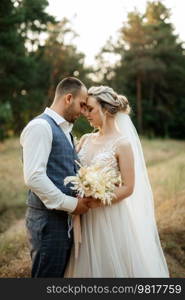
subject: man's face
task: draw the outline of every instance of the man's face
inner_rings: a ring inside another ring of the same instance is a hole
[[[66,108],[65,112],[65,116],[64,116],[67,121],[71,123],[74,123],[77,118],[81,116],[86,108],[87,96],[88,96],[87,91],[88,90],[84,87],[81,88],[81,89],[75,97],[73,97],[71,102],[67,108]]]

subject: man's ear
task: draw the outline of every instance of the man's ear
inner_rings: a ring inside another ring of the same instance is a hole
[[[65,103],[69,105],[70,104],[72,103],[73,99],[73,95],[69,93],[67,95],[66,93],[65,99]]]

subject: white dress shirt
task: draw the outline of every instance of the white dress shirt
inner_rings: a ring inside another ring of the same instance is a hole
[[[47,175],[46,172],[47,164],[51,149],[53,136],[52,135],[52,130],[48,122],[43,119],[39,118],[33,120],[29,122],[22,132],[20,138],[20,142],[23,148],[23,166],[24,180],[26,185],[41,199],[44,204],[48,209],[52,209],[63,210],[69,212],[73,212],[77,205],[78,199],[67,195],[62,192],[54,184]],[[62,117],[50,108],[46,108],[44,113],[48,115],[55,120],[55,121],[62,129],[73,147],[70,135],[71,130],[73,125],[68,122]]]

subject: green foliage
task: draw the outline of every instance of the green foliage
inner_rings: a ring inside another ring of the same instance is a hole
[[[25,124],[26,114],[27,108],[31,109],[36,105],[30,105],[29,100],[35,96],[35,88],[39,90],[38,85],[41,82],[38,79],[38,73],[39,65],[31,52],[26,49],[26,43],[28,48],[38,45],[39,37],[39,32],[46,30],[48,22],[54,22],[54,18],[43,12],[48,3],[46,0],[33,1],[29,0],[18,1],[2,0],[0,6],[0,62],[1,66],[0,75],[0,106],[2,111],[4,108],[4,103],[8,103],[11,113],[12,118],[7,118],[5,123],[8,124],[18,134]],[[1,137],[6,136],[7,134],[7,126],[1,126]],[[41,100],[42,102],[44,96],[42,91]]]
[[[0,7],[0,141],[12,133],[18,134],[29,120],[33,118],[52,102],[56,86],[61,79],[67,76],[79,77],[88,87],[95,84],[104,84],[112,86],[116,91],[127,96],[131,104],[133,112],[133,118],[139,132],[148,136],[172,137],[181,139],[185,138],[185,124],[183,118],[185,107],[185,54],[183,43],[179,42],[179,37],[173,33],[173,26],[170,21],[170,12],[161,1],[148,2],[144,14],[140,13],[136,10],[128,14],[127,20],[120,29],[117,42],[109,40],[97,57],[98,69],[84,67],[84,54],[78,51],[75,45],[76,32],[72,29],[69,21],[65,18],[59,22],[44,11],[48,4],[48,0],[1,0]],[[75,125],[74,131],[77,137],[92,129],[82,117]],[[117,56],[117,60],[114,65],[110,65],[109,55]],[[47,37],[44,44],[40,37],[44,31]],[[98,77],[96,81],[89,79]]]
[[[84,54],[77,51],[76,47],[73,42],[73,40],[76,36],[76,34],[70,27],[70,23],[65,17],[62,21],[57,23],[58,24],[53,24],[48,27],[48,38],[43,49],[43,61],[45,65],[49,65],[50,69],[48,87],[49,87],[48,92],[48,101],[49,103],[53,100],[55,89],[59,81],[65,77],[69,76],[73,76],[78,77],[86,84],[90,83],[87,76],[91,69],[84,67]],[[70,40],[70,42],[67,41]]]
[[[120,34],[116,44],[107,43],[100,54],[99,59],[104,69],[104,83],[113,86],[114,89],[132,99],[131,103],[134,108],[135,115],[137,116],[137,127],[140,133],[159,136],[168,136],[176,138],[185,138],[185,126],[182,118],[185,106],[185,92],[184,88],[185,82],[185,57],[183,45],[179,40],[178,36],[173,33],[173,26],[170,22],[170,11],[159,1],[148,2],[144,15],[139,13],[137,10],[128,14],[128,20],[120,29]],[[107,65],[103,59],[107,52],[119,54],[119,58],[114,66]]]
[[[12,114],[10,104],[7,102],[0,104],[0,140],[4,140],[7,136],[6,137],[6,132],[10,129],[9,125],[12,121]]]
[[[88,122],[84,117],[80,117],[75,123],[73,128],[73,132],[74,136],[75,136],[79,139],[81,136],[85,134],[93,131],[93,129]]]
[[[0,140],[7,136],[10,128],[16,133],[19,133],[28,121],[41,112],[45,106],[50,104],[53,99],[56,86],[61,79],[67,76],[74,76],[79,77],[85,83],[90,85],[91,81],[86,77],[90,70],[84,67],[84,54],[78,52],[72,41],[76,37],[76,33],[71,29],[69,21],[65,19],[60,22],[55,21],[54,17],[48,15],[45,11],[49,1],[43,0],[24,0],[20,1],[16,0],[2,0],[0,4],[0,62],[1,66],[0,73]],[[43,32],[47,32],[47,40],[43,46],[40,36]],[[10,113],[8,117],[4,117],[8,107]]]

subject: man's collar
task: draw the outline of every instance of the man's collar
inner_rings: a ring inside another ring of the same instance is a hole
[[[58,125],[62,126],[63,129],[69,132],[71,132],[73,127],[73,124],[68,122],[69,121],[66,121],[63,117],[53,110],[47,107],[44,112],[46,114],[50,116],[57,124]]]

